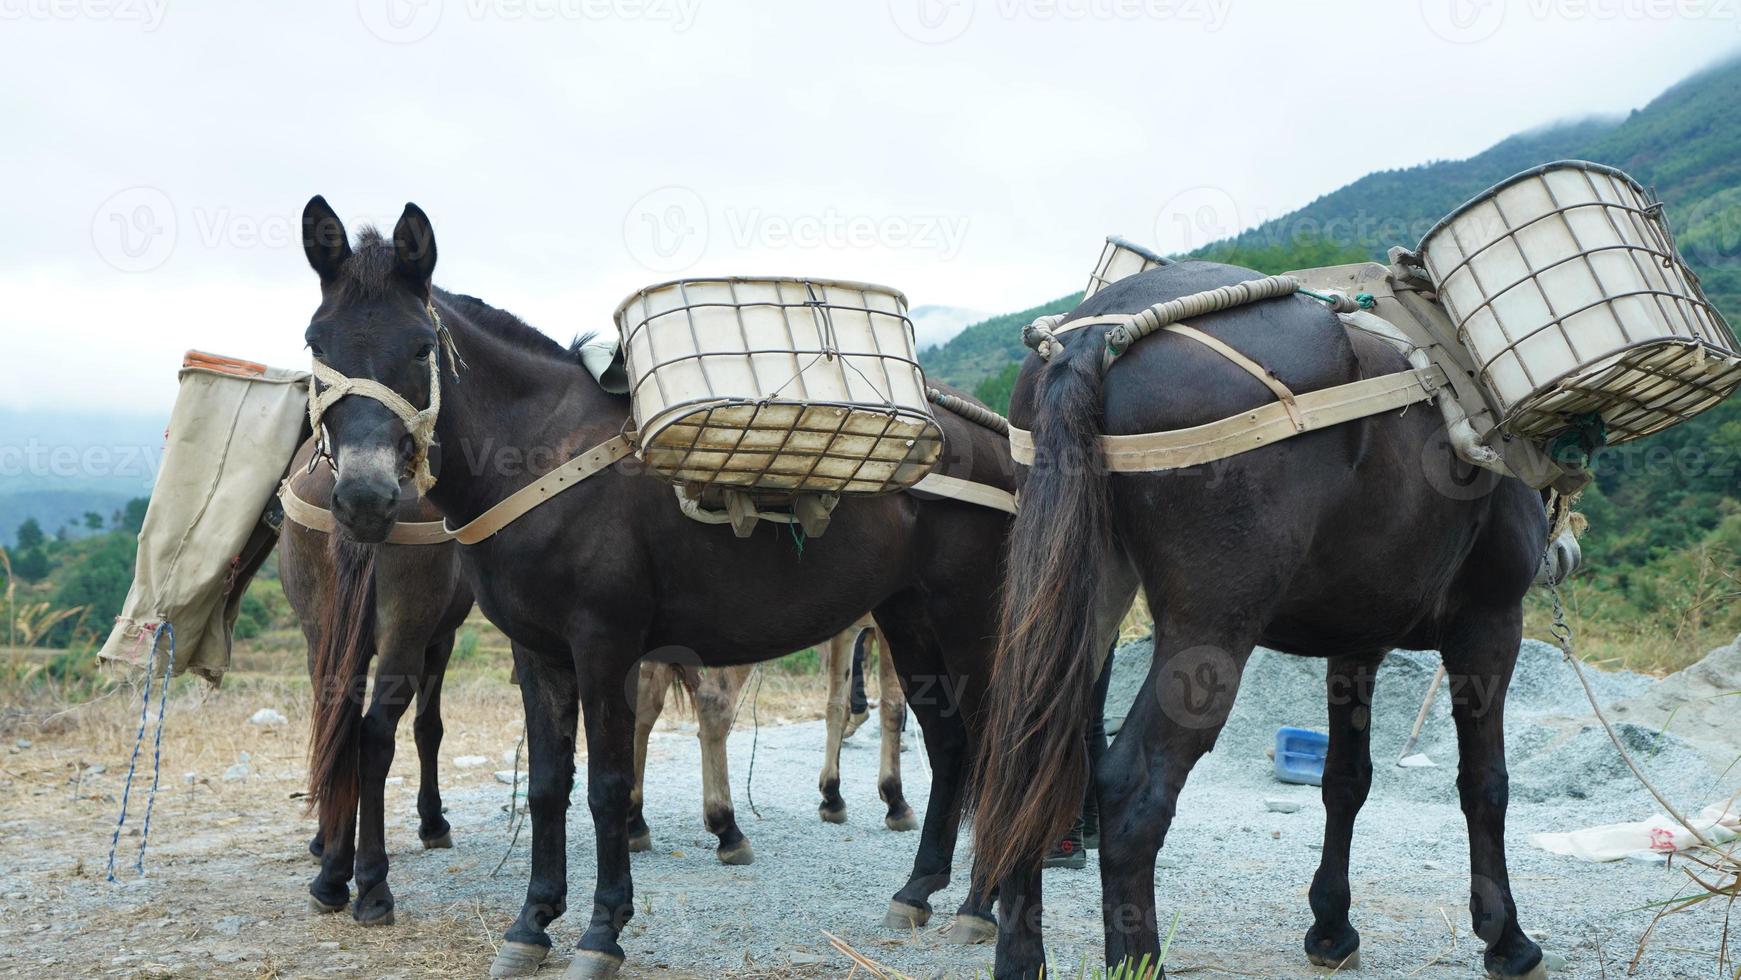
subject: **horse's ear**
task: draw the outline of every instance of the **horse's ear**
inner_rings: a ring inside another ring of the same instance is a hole
[[[322,196],[317,195],[308,202],[302,216],[303,243],[307,260],[324,284],[336,278],[343,263],[352,253],[346,230],[337,215]]]
[[[407,203],[394,231],[393,237],[396,254],[397,273],[414,292],[424,299],[428,299],[437,253],[433,228],[426,214],[415,203]]]

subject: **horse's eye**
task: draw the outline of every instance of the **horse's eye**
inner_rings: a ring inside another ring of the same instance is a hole
[[[420,361],[427,361],[433,352],[433,343],[427,343],[418,349],[415,355],[416,359]]]
[[[319,359],[324,357],[324,352],[320,346],[310,343],[308,347],[313,357]]]

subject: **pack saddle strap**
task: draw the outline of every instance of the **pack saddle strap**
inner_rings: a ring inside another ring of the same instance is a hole
[[[1157,472],[1191,467],[1245,453],[1307,432],[1382,413],[1430,399],[1448,383],[1442,370],[1436,366],[1388,374],[1296,395],[1294,408],[1303,424],[1301,428],[1283,403],[1275,402],[1220,420],[1191,428],[1131,435],[1106,435],[1099,437],[1106,471],[1112,472]],[[1036,457],[1032,431],[1011,427],[1011,452],[1017,462],[1032,466]]]

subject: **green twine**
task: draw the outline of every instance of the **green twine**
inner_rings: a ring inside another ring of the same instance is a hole
[[[801,558],[804,552],[805,544],[805,537],[803,532],[797,522],[793,521],[787,525],[799,557]]]
[[[1373,310],[1376,306],[1376,299],[1371,293],[1359,293],[1350,298],[1361,310]],[[1334,308],[1339,302],[1337,297],[1318,293],[1308,289],[1301,287],[1298,292],[1309,297],[1316,299]]]
[[[1579,469],[1587,469],[1595,452],[1607,444],[1606,423],[1599,413],[1591,412],[1572,417],[1569,427],[1551,440],[1548,446],[1548,455],[1557,463]]]

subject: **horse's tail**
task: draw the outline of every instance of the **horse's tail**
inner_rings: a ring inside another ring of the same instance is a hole
[[[1036,866],[1049,846],[1066,833],[1083,799],[1088,767],[1083,727],[1092,707],[1098,644],[1094,601],[1102,586],[1102,565],[1110,545],[1110,495],[1099,444],[1102,398],[1101,345],[1083,340],[1054,358],[1038,380],[1033,415],[1035,458],[1021,492],[1021,507],[1013,529],[1002,596],[998,651],[978,750],[974,832],[976,887],[994,887],[1010,874]]]
[[[310,737],[309,807],[318,806],[322,825],[330,827],[356,807],[360,797],[359,774],[359,745],[368,667],[375,654],[376,615],[374,549],[330,534],[334,579],[312,664],[313,708]]]

